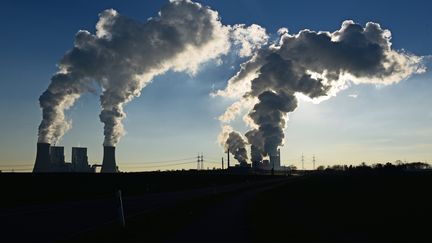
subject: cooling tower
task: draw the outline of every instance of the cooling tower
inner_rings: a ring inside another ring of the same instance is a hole
[[[61,165],[65,163],[64,151],[64,147],[60,146],[51,146],[50,149],[50,159],[51,163],[58,165]]]
[[[72,167],[74,172],[89,172],[90,170],[90,168],[88,162],[87,152],[87,148],[81,147],[72,147]]]
[[[40,172],[50,172],[51,167],[50,164],[50,144],[48,143],[37,143],[37,151],[35,163],[33,170],[33,172],[39,173]]]
[[[101,173],[116,173],[117,171],[117,169],[115,157],[115,147],[113,146],[104,146],[104,151],[103,160],[102,164]]]
[[[279,150],[273,155],[268,156],[270,157],[270,164],[271,168],[278,169],[280,168],[280,150]]]
[[[252,161],[252,167],[255,168],[259,168],[261,166],[262,162],[260,161]]]

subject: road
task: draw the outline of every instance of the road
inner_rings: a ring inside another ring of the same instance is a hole
[[[254,242],[251,238],[251,232],[252,230],[248,221],[249,211],[249,205],[261,192],[272,189],[278,186],[285,184],[288,180],[280,180],[270,183],[264,183],[258,186],[250,187],[245,190],[240,190],[239,192],[228,195],[221,200],[204,208],[204,210],[191,222],[185,225],[182,229],[178,230],[178,234],[168,238],[165,242]]]
[[[217,229],[221,234],[211,238],[206,242],[221,242],[224,234],[231,234],[233,239],[239,242],[248,241],[247,236],[248,229],[245,220],[245,215],[244,205],[254,196],[261,191],[269,189],[286,182],[286,178],[253,182],[246,182],[229,185],[173,192],[155,193],[150,193],[140,196],[122,198],[126,217],[126,222],[131,218],[157,211],[162,211],[183,202],[197,200],[205,197],[217,195],[225,195],[218,204],[204,205],[202,212],[187,224],[181,225],[177,233],[166,238],[167,242],[192,242],[191,235],[198,241]],[[113,194],[112,198],[88,201],[82,201],[32,205],[0,210],[1,225],[3,242],[55,242],[73,237],[84,232],[90,232],[104,225],[111,224],[118,218],[117,199]]]

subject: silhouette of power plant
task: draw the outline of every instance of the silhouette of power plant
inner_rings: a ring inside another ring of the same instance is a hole
[[[71,172],[94,173],[96,172],[96,168],[101,167],[100,173],[115,173],[119,172],[115,157],[116,146],[103,146],[104,150],[102,164],[96,164],[90,165],[88,160],[86,147],[72,147],[71,162],[66,162],[65,159],[63,146],[52,146],[48,143],[37,143],[37,151],[33,172]],[[289,170],[292,168],[281,165],[281,157],[280,148],[273,155],[269,155],[268,159],[252,160],[250,164],[245,161],[241,161],[237,164],[231,166],[230,150],[227,151],[227,164],[225,168],[223,158],[222,159],[222,169],[225,169],[236,172],[251,172],[251,168],[254,171],[273,171],[284,171]],[[203,154],[201,153],[196,158],[197,170],[204,170],[204,163]],[[302,154],[302,170],[304,170],[304,157]],[[313,157],[313,167],[315,170],[315,154]]]
[[[233,167],[230,166],[230,152],[228,149],[227,154],[227,163],[228,169],[233,168],[238,168],[238,169],[242,168],[244,169],[251,168],[255,170],[282,170],[287,169],[283,166],[281,166],[281,162],[280,149],[278,149],[276,153],[272,155],[269,155],[269,159],[257,160],[252,160],[252,164],[247,163],[246,161],[242,162],[239,161],[239,164],[238,164]]]
[[[82,172],[86,173],[92,172],[96,172],[96,168],[101,166],[101,173],[113,173],[118,172],[118,168],[116,164],[115,155],[115,147],[111,146],[104,146],[104,152],[102,166],[97,164],[90,166],[88,161],[87,152],[87,148],[83,147],[72,147],[72,154],[71,163],[65,162],[64,150],[64,146],[52,146],[48,143],[37,143],[37,152],[33,172]]]

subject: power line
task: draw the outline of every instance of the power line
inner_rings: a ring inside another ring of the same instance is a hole
[[[142,163],[151,164],[162,163],[177,162],[187,160],[193,159],[196,157],[189,157],[187,158],[175,159],[169,160],[165,160],[155,161],[139,162]]]
[[[168,160],[150,161],[138,163],[130,163],[120,164],[120,166],[128,168],[144,168],[142,169],[151,168],[156,168],[173,166],[184,165],[193,163],[197,163],[195,162],[189,161],[195,158],[199,160],[198,169],[204,169],[203,159],[203,155],[201,152],[201,156],[199,153],[197,157],[192,157],[176,159]],[[35,165],[31,164],[0,164],[0,167],[13,167],[11,168],[3,169],[3,171],[31,171],[33,166]],[[206,160],[206,163],[214,164],[218,164],[221,162],[209,161]],[[31,167],[27,169],[23,168],[14,168],[17,167]],[[175,162],[185,161],[186,160],[190,160],[186,162],[176,163]],[[157,164],[158,165],[153,165],[153,164]]]
[[[172,164],[159,165],[153,166],[148,166],[144,165],[138,166],[140,165],[134,166],[132,167],[143,168],[151,168],[166,167],[180,165],[195,163],[197,162],[195,161],[192,162],[187,162]]]
[[[208,161],[206,159],[206,163],[211,163],[220,164],[220,162]]]
[[[175,159],[169,160],[152,161],[142,162],[139,163],[151,164],[164,163],[176,162],[188,160],[195,158],[193,157],[188,157],[186,158]],[[34,166],[34,164],[1,164],[0,162],[0,167],[17,167]],[[134,163],[125,163],[127,164],[123,164],[123,165],[132,164]]]
[[[20,167],[33,166],[33,164],[0,164],[0,167]]]
[[[220,158],[214,157],[210,157],[206,156],[206,158],[212,160],[216,161],[220,160]]]
[[[32,171],[31,167],[30,169],[16,169],[12,168],[10,169],[2,169],[3,172],[12,171],[10,172],[21,171]]]

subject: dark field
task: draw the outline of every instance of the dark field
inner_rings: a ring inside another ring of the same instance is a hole
[[[3,194],[0,213],[2,228],[3,242],[432,242],[431,184],[432,173],[427,171],[409,172],[396,171],[388,172],[379,171],[357,172],[325,172],[299,176],[230,175],[220,171],[203,171],[197,172],[143,173],[110,175],[94,174],[43,174],[39,175],[25,174],[0,174],[0,181]],[[122,189],[126,228],[119,227],[117,201],[114,195],[117,189]]]

